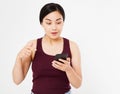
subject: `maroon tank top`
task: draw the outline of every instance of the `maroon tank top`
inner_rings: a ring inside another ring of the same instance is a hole
[[[36,51],[34,59],[32,63],[33,79],[33,83],[32,92],[34,92],[36,94],[63,94],[68,91],[69,91],[71,87],[70,86],[68,79],[65,72],[59,70],[54,68],[55,67],[53,67],[51,62],[53,61],[55,56],[49,55],[45,53],[44,52],[42,48],[42,38],[38,39],[37,40],[37,51]],[[70,49],[69,40],[65,38],[63,38],[64,42],[63,49],[62,53],[67,53],[70,58],[71,58],[71,54]]]

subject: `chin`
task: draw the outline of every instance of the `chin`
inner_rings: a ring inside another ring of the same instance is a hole
[[[56,39],[60,38],[60,36],[51,36],[51,39]]]

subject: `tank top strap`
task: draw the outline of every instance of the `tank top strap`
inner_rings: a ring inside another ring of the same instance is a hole
[[[37,41],[37,51],[41,52],[42,50],[42,38],[38,38]]]
[[[67,53],[69,56],[70,57],[71,57],[71,53],[69,40],[67,38],[63,38],[64,40],[64,46],[63,53]]]

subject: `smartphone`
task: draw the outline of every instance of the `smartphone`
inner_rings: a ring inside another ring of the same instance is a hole
[[[60,62],[62,63],[64,62],[59,61],[59,59],[63,59],[66,60],[68,56],[69,55],[64,53],[62,54],[56,54],[55,56],[55,60]]]

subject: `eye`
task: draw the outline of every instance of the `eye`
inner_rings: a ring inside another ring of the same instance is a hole
[[[47,25],[51,25],[51,22],[46,22]]]
[[[57,24],[61,24],[61,22],[57,22]]]

